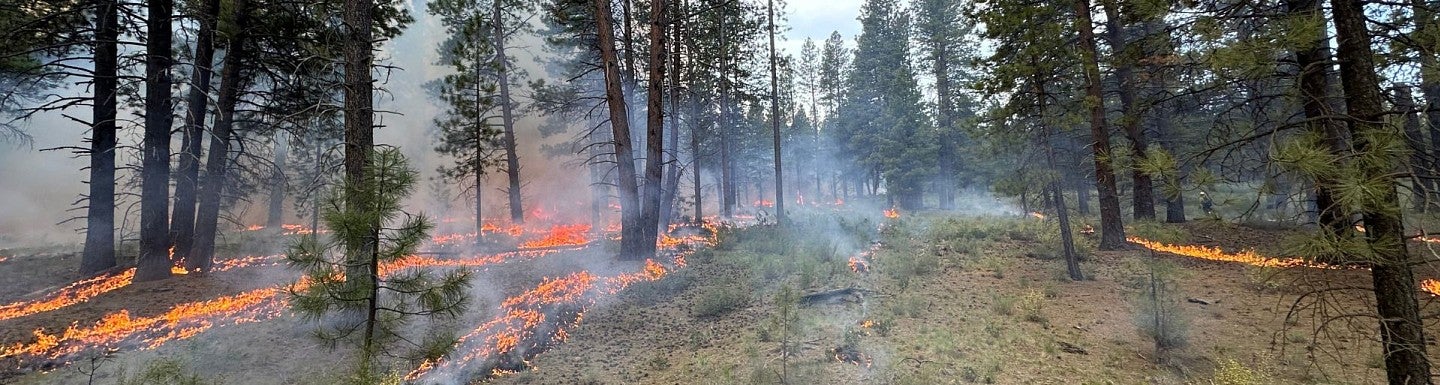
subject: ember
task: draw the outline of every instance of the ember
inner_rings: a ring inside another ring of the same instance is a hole
[[[887,218],[898,218],[900,215],[897,208],[890,208],[890,209],[884,210],[884,216]]]
[[[1428,279],[1423,279],[1419,284],[1419,288],[1423,291],[1432,295],[1440,296],[1440,280]]]
[[[774,206],[774,202],[769,200],[765,200],[761,199],[763,200],[757,200],[754,202],[754,206],[757,207],[772,207]]]
[[[863,366],[867,368],[871,367],[873,361],[871,357],[862,353],[853,346],[848,345],[830,349],[837,362],[850,363],[859,366]]]
[[[1031,212],[1030,211],[1029,216],[1042,220],[1046,219],[1045,215],[1039,212]]]

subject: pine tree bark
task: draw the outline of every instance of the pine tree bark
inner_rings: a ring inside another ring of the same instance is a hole
[[[170,148],[172,129],[171,75],[173,32],[171,23],[173,0],[152,0],[147,3],[145,122],[142,155],[141,217],[139,251],[135,281],[139,282],[163,279],[171,276],[169,221],[169,208]]]
[[[517,149],[512,102],[510,88],[509,70],[510,66],[505,45],[508,37],[504,30],[502,1],[497,0],[493,2],[493,18],[494,48],[496,52],[495,62],[498,70],[497,82],[499,91],[504,131],[504,145],[506,153],[506,168],[508,183],[509,213],[513,223],[524,223],[524,211],[522,205],[522,197],[520,171]]]
[[[948,44],[938,43],[933,54],[933,74],[935,81],[937,97],[940,137],[939,152],[937,161],[940,175],[937,181],[939,185],[938,192],[939,205],[941,209],[953,209],[954,205],[956,184],[955,175],[958,171],[956,165],[956,145],[948,131],[955,129],[955,111],[951,86]]]
[[[635,258],[654,258],[658,236],[662,184],[663,180],[664,110],[664,88],[667,53],[665,26],[669,21],[666,9],[669,1],[657,0],[651,2],[650,28],[649,35],[650,40],[647,83],[647,125],[646,136],[645,181],[641,207],[641,221],[642,239],[636,245],[638,253],[629,255]]]
[[[242,28],[230,40],[222,68],[217,105],[218,116],[212,131],[210,149],[206,162],[204,183],[200,186],[199,201],[192,249],[185,261],[184,268],[188,271],[207,273],[212,269],[219,219],[220,205],[230,164],[230,143],[232,139],[236,107],[241,86],[241,71],[246,54],[245,49],[247,32]],[[237,25],[248,21],[248,0],[238,0],[234,2]]]
[[[627,101],[621,85],[621,78],[614,36],[613,17],[609,0],[593,0],[596,16],[599,39],[600,57],[605,78],[606,98],[609,114],[614,152],[618,175],[617,174],[621,211],[621,250],[622,258],[641,258],[638,254],[641,250],[641,239],[644,235],[638,206],[640,202],[629,126]]]
[[[1137,102],[1137,86],[1134,74],[1135,48],[1131,43],[1122,23],[1122,17],[1115,0],[1102,1],[1102,7],[1106,15],[1107,34],[1110,45],[1114,48],[1115,75],[1119,84],[1119,97],[1123,113],[1120,122],[1122,130],[1131,144],[1131,155],[1135,164],[1143,164],[1147,158],[1148,140],[1142,126],[1143,112]],[[1132,187],[1132,206],[1134,219],[1156,219],[1153,182],[1151,176],[1142,171],[1140,166],[1131,167]]]
[[[1379,327],[1388,381],[1393,385],[1405,384],[1412,385],[1431,384],[1430,364],[1426,356],[1426,343],[1416,295],[1417,289],[1412,270],[1414,262],[1408,253],[1403,233],[1402,212],[1399,208],[1398,194],[1395,180],[1389,177],[1400,159],[1394,159],[1387,164],[1359,164],[1362,180],[1382,181],[1384,194],[1376,207],[1366,207],[1362,213],[1366,239],[1375,258],[1371,263],[1371,272],[1380,323]],[[1375,151],[1374,144],[1369,142],[1374,135],[1386,136],[1385,113],[1372,48],[1372,41],[1364,12],[1365,0],[1331,0],[1332,14],[1334,18],[1341,78],[1347,111],[1352,119],[1350,130],[1357,151]]]
[[[181,128],[182,140],[181,154],[175,179],[175,201],[170,226],[171,247],[174,251],[172,264],[182,264],[192,247],[195,225],[197,184],[201,160],[205,121],[208,111],[210,85],[214,61],[214,38],[220,4],[219,0],[203,0],[197,20],[198,25],[192,72],[192,81],[187,98],[187,111]]]
[[[93,274],[116,266],[115,229],[115,171],[117,138],[116,134],[118,49],[118,0],[98,0],[95,14],[94,85],[89,175],[87,207],[86,237],[80,270],[83,274]]]
[[[342,51],[345,62],[343,96],[344,140],[345,210],[352,212],[367,210],[363,199],[366,171],[374,145],[374,114],[372,73],[373,55],[373,16],[375,4],[373,0],[343,0],[342,17],[345,27]],[[371,235],[366,239],[348,239],[346,244],[347,276],[364,277],[371,273],[365,267],[373,258],[374,249],[378,246],[379,221],[367,225],[366,233]],[[373,339],[373,329],[367,326],[364,337],[367,343]]]
[[[1101,238],[1099,250],[1118,250],[1124,248],[1126,244],[1124,229],[1122,221],[1114,172],[1110,162],[1111,148],[1109,141],[1109,130],[1104,107],[1099,66],[1089,0],[1077,0],[1074,5],[1077,18],[1075,25],[1080,38],[1081,59],[1086,85],[1086,104],[1089,109],[1097,188],[1099,195],[1101,218]]]

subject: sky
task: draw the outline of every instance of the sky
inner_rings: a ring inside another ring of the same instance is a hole
[[[0,180],[11,182],[0,185],[0,212],[0,249],[23,245],[56,244],[76,244],[83,238],[77,230],[84,221],[58,224],[69,217],[83,215],[83,211],[65,211],[85,192],[88,158],[78,157],[67,151],[38,151],[45,148],[85,145],[79,140],[89,134],[86,127],[66,118],[63,114],[88,118],[90,111],[76,109],[62,113],[41,114],[28,122],[28,130],[35,140],[32,144],[19,146],[0,142]],[[412,0],[409,4],[417,19],[398,40],[391,43],[382,54],[382,60],[405,69],[394,73],[384,86],[389,93],[376,96],[377,108],[386,112],[376,119],[386,126],[377,132],[377,142],[400,146],[423,176],[428,176],[443,162],[433,150],[433,143],[428,132],[434,116],[442,110],[420,87],[424,82],[444,75],[446,69],[433,65],[436,59],[434,47],[445,36],[437,21],[423,11],[424,0]],[[838,30],[850,45],[860,28],[857,18],[862,0],[789,0],[785,14],[787,27],[777,45],[790,55],[798,55],[806,37],[822,41]],[[529,191],[585,190],[544,185],[548,181],[584,179],[564,176],[574,172],[559,166],[560,160],[540,160],[539,146],[558,139],[540,139],[536,129],[540,119],[528,118],[518,122],[522,157]],[[515,56],[531,56],[544,53],[538,43],[521,46]],[[121,145],[139,143],[139,129],[129,129],[121,133]],[[121,118],[136,119],[135,110],[122,107]],[[544,76],[543,71],[532,67],[531,76]],[[135,223],[124,223],[129,231],[133,231]],[[61,93],[84,93],[79,88]],[[122,215],[135,207],[122,207]],[[541,200],[565,197],[532,197]],[[130,161],[122,155],[121,164]],[[138,119],[128,125],[139,126]],[[501,194],[486,192],[493,197]],[[251,209],[252,214],[263,210]],[[173,145],[178,149],[177,137]]]
[[[863,0],[789,0],[787,16],[790,29],[785,33],[786,39],[784,45],[786,51],[797,56],[805,38],[815,39],[817,47],[834,31],[840,32],[844,39],[851,44],[861,28],[858,20],[859,10]]]

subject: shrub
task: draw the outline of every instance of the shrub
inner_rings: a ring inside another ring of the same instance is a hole
[[[1022,315],[1026,321],[1044,323],[1046,320],[1042,313],[1045,300],[1045,295],[1041,290],[1032,288],[1028,290],[1022,295],[1014,306]]]
[[[747,291],[739,288],[726,286],[727,287],[713,287],[702,292],[696,301],[692,309],[692,314],[697,317],[711,317],[721,315],[749,305],[751,299]]]
[[[117,384],[122,385],[191,385],[220,384],[220,381],[204,379],[178,360],[166,359],[161,359],[151,362],[135,379],[129,379],[122,371],[118,377]]]
[[[1189,323],[1180,306],[1180,299],[1176,292],[1175,266],[1167,261],[1152,258],[1147,260],[1145,271],[1141,271],[1136,274],[1134,287],[1138,289],[1135,293],[1133,301],[1136,309],[1135,324],[1141,333],[1152,340],[1158,359],[1168,350],[1185,346],[1188,342],[1188,331]]]

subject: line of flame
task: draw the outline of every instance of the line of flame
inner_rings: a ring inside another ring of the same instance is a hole
[[[135,269],[129,268],[117,274],[108,274],[77,281],[59,289],[41,299],[16,301],[0,307],[0,320],[7,320],[55,310],[85,302],[96,296],[128,286],[132,283]],[[278,254],[269,256],[252,256],[218,261],[214,271],[220,272],[242,267],[261,265],[272,265],[278,263]]]

